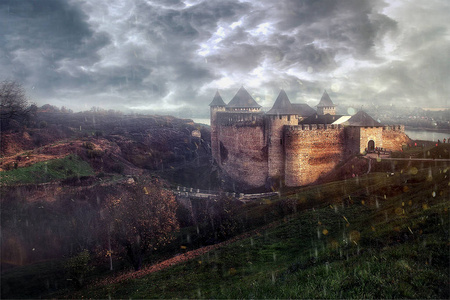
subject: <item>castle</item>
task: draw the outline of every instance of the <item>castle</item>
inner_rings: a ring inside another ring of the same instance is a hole
[[[259,105],[242,86],[227,105],[217,91],[210,105],[211,131],[211,146],[213,158],[227,176],[247,187],[262,187],[275,180],[282,180],[286,186],[301,186],[315,182],[319,177],[332,171],[338,163],[351,156],[380,148],[396,151],[402,149],[402,145],[410,141],[401,125],[390,126],[382,125],[364,112],[360,111],[352,116],[336,115],[335,106],[325,90],[316,111],[308,105],[291,103],[285,91],[281,90],[273,106],[268,112],[264,113]]]

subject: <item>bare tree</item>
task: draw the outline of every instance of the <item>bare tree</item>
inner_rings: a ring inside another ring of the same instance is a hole
[[[105,214],[109,228],[108,233],[108,244],[110,235],[116,243],[124,248],[127,256],[135,269],[139,271],[144,256],[172,241],[174,231],[178,230],[179,226],[176,216],[176,211],[177,205],[173,193],[163,189],[159,182],[155,181],[151,182],[143,179],[135,184],[126,186],[121,192],[116,195],[112,196],[107,200]]]
[[[27,97],[24,89],[21,84],[14,81],[4,81],[0,83],[0,112],[1,130],[5,130],[9,129],[14,121],[20,124],[28,121],[31,115],[32,109],[29,105]]]

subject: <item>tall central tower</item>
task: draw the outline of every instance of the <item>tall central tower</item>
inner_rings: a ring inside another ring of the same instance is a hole
[[[328,114],[332,115],[336,115],[335,105],[334,104],[326,91],[325,90],[320,101],[318,105],[317,106],[317,114],[320,115],[324,115]]]
[[[284,151],[283,128],[286,125],[298,125],[298,113],[293,107],[285,91],[281,90],[272,108],[266,113],[267,117],[268,131],[268,176],[272,178],[277,178],[284,179]]]
[[[211,137],[211,150],[213,159],[218,163],[219,163],[219,146],[217,122],[217,112],[225,111],[226,104],[225,103],[220,95],[218,91],[217,91],[211,103],[209,104],[210,108],[210,115]]]

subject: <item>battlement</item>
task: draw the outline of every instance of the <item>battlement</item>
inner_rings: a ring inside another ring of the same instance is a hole
[[[217,124],[223,126],[262,126],[264,123],[264,114],[261,112],[243,112],[239,113],[235,112],[217,112]]]
[[[395,131],[404,132],[405,130],[405,126],[403,125],[385,125],[384,127],[383,125],[383,130],[386,131]]]
[[[340,124],[301,124],[299,125],[289,126],[285,126],[284,129],[290,132],[301,131],[326,130],[339,130],[344,128],[344,126]]]

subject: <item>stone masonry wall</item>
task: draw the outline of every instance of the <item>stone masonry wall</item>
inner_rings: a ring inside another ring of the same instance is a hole
[[[360,153],[364,153],[364,151],[368,148],[368,144],[370,140],[374,140],[374,147],[382,148],[386,147],[384,145],[382,134],[382,127],[360,127]]]
[[[284,125],[298,125],[298,118],[293,115],[290,116],[286,115],[274,116],[266,116],[267,120],[268,140],[268,150],[269,148],[268,157],[268,176],[274,178],[284,175],[284,167],[285,165],[284,158],[283,131]]]
[[[258,187],[264,185],[267,177],[267,171],[268,167],[267,160],[267,151],[265,131],[265,126],[262,118],[248,115],[244,116],[227,115],[221,114],[221,120],[217,120],[222,124],[218,126],[218,138],[220,146],[219,152],[221,167],[231,178],[244,184],[250,187]],[[235,118],[242,119],[242,122],[231,122]],[[227,126],[226,122],[228,119],[231,121]]]
[[[322,174],[330,172],[343,159],[345,147],[344,138],[344,128],[337,125],[313,125],[285,126],[284,132],[285,152],[285,184],[288,186],[300,186],[315,182]]]
[[[219,151],[219,146],[217,132],[217,112],[221,111],[225,111],[225,107],[211,107],[210,110],[210,116],[211,136],[211,149],[212,155],[214,160],[219,161],[218,155]]]
[[[361,153],[360,144],[360,128],[358,127],[346,127],[344,128],[345,140],[345,144],[346,154],[353,155],[359,154]]]
[[[383,148],[385,148],[392,151],[401,151],[402,149],[402,145],[405,145],[410,143],[411,141],[409,137],[405,134],[404,130],[404,126],[385,126],[383,129],[382,133],[383,141]]]

